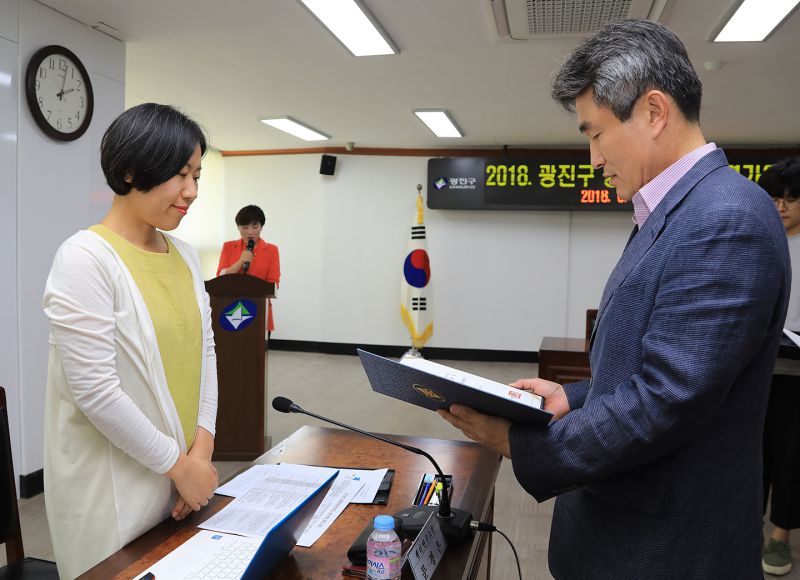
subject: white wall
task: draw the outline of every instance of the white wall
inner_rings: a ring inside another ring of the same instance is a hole
[[[17,32],[17,3],[0,0],[0,262],[3,266],[3,273],[0,277],[0,346],[0,385],[6,389],[12,450],[15,459],[20,455],[19,392],[19,350],[17,344],[17,221],[17,120],[16,115],[18,99],[19,79],[17,72],[18,55]]]
[[[267,215],[264,238],[280,247],[282,276],[279,298],[275,303],[276,339],[404,345],[410,342],[398,315],[401,266],[415,209],[416,184],[426,182],[427,158],[339,155],[335,176],[319,175],[320,154],[284,156],[225,157],[223,220],[226,240],[239,237],[232,218],[242,205],[258,203]],[[604,283],[624,245],[632,223],[628,213],[426,210],[429,253],[431,257],[435,330],[429,346],[464,348],[535,351],[544,335],[583,336],[586,308],[597,308]]]
[[[0,39],[0,69],[11,63],[13,95],[9,97],[0,81],[0,134],[16,133],[16,141],[7,156],[5,141],[0,138],[1,160],[0,184],[2,188],[0,226],[0,258],[9,274],[0,281],[1,324],[0,345],[4,363],[0,369],[0,383],[8,387],[12,403],[9,407],[15,466],[18,473],[31,474],[43,466],[43,407],[48,349],[48,325],[42,310],[42,294],[55,250],[69,235],[98,221],[107,210],[112,195],[105,184],[99,165],[99,145],[102,134],[113,119],[123,110],[125,57],[124,45],[32,0],[0,0],[0,34],[12,43]],[[75,52],[87,67],[95,94],[94,116],[88,132],[73,143],[57,143],[44,135],[30,116],[24,94],[24,76],[28,61],[37,49],[48,44],[60,44]],[[14,315],[8,315],[6,305],[16,304]]]
[[[18,473],[31,474],[42,467],[43,418],[48,326],[41,307],[42,292],[57,245],[74,232],[100,220],[112,198],[98,164],[99,141],[105,128],[124,108],[125,46],[32,0],[0,0],[0,260],[6,272],[0,283],[0,327],[0,385],[7,387],[15,466]],[[335,176],[319,175],[319,154],[226,158],[211,150],[205,158],[199,199],[177,233],[200,249],[207,277],[213,276],[221,241],[237,237],[233,216],[243,204],[258,203],[267,213],[266,239],[281,246],[283,278],[276,307],[277,339],[407,345],[408,339],[398,315],[400,269],[415,208],[416,183],[425,183],[426,158],[340,155]],[[543,335],[582,335],[584,309],[597,306],[604,280],[614,264],[631,226],[628,216],[620,214],[582,214],[562,212],[479,212],[426,210],[433,273],[435,330],[430,346],[535,351]],[[73,143],[56,143],[42,134],[28,113],[22,82],[29,57],[42,45],[63,44],[79,55],[88,68],[95,92],[95,113],[89,132]]]
[[[219,151],[209,148],[202,161],[202,168],[197,197],[179,226],[173,233],[194,246],[199,253],[203,275],[207,280],[215,277],[220,255],[220,250],[225,239],[225,229],[226,217],[224,193],[224,160]],[[191,111],[183,111],[190,115]]]

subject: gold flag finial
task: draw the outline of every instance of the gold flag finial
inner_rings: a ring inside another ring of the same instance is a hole
[[[417,184],[418,197],[416,202],[417,204],[417,224],[419,225],[423,224],[423,201],[421,193],[422,189],[422,184]]]

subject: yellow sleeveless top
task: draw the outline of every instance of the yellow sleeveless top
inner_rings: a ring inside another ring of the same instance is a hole
[[[107,241],[119,255],[131,274],[143,298],[153,324],[168,386],[179,417],[188,450],[194,441],[199,411],[202,335],[201,321],[190,270],[173,244],[167,239],[168,253],[149,252],[132,244],[102,224],[98,224],[89,228]]]

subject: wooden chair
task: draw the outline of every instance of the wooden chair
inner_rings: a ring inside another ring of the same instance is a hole
[[[0,463],[5,471],[0,477],[0,542],[5,543],[8,565],[0,570],[0,580],[46,580],[59,578],[55,563],[49,561],[25,557],[20,524],[9,429],[5,390],[0,386]]]
[[[586,319],[585,338],[588,342],[590,339],[595,326],[598,313],[598,309],[587,309],[586,314]]]

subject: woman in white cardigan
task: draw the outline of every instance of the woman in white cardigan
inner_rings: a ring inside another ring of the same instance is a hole
[[[178,520],[208,504],[219,481],[211,460],[217,403],[216,363],[209,305],[196,252],[186,244],[162,232],[175,229],[197,196],[197,187],[206,140],[198,124],[168,105],[144,104],[125,111],[108,129],[101,144],[101,164],[108,183],[117,195],[103,222],[69,237],[57,251],[45,290],[44,307],[51,324],[45,428],[45,503],[60,577],[73,579],[170,515]]]

